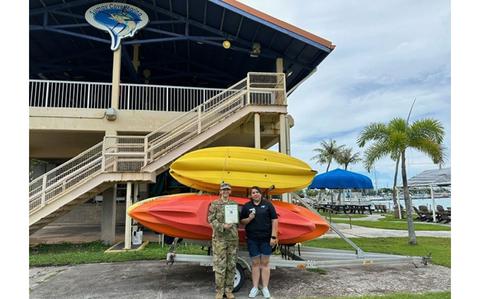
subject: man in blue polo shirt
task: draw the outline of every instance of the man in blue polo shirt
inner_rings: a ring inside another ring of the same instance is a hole
[[[276,211],[273,205],[269,202],[262,199],[261,190],[257,187],[252,187],[250,195],[252,200],[244,205],[241,212],[240,218],[241,223],[245,225],[247,243],[249,254],[252,259],[252,279],[253,287],[249,294],[249,298],[254,298],[259,292],[258,288],[260,277],[262,278],[262,293],[265,298],[270,298],[270,294],[268,288],[269,279],[270,275],[269,258],[272,252],[272,247],[277,244],[278,221]]]

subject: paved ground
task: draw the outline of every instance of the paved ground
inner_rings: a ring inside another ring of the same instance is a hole
[[[57,267],[42,267],[30,269],[30,298],[214,298],[214,275],[210,268],[192,264],[175,264],[171,266],[167,266],[164,261],[137,261],[132,262],[93,264]],[[373,265],[369,266],[331,269],[325,274],[316,273],[303,270],[280,268],[272,270],[270,288],[273,298],[294,298],[312,296],[339,296],[369,294],[382,294],[394,292],[416,292],[445,291],[451,289],[450,268],[432,265],[416,268],[412,264],[397,266],[387,266]],[[251,283],[248,279],[242,289],[236,294],[237,298],[247,298],[248,291],[251,287]]]

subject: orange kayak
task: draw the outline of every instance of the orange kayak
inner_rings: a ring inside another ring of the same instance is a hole
[[[212,229],[207,220],[208,208],[211,202],[218,199],[218,195],[199,195],[190,193],[163,196],[147,199],[132,205],[128,210],[128,214],[144,226],[156,232],[175,237],[198,240],[211,240],[212,233]],[[272,201],[278,215],[279,223],[279,229],[278,234],[279,244],[292,244],[302,242],[316,238],[326,233],[329,228],[329,224],[320,216],[303,207],[284,202],[276,201]],[[249,199],[237,197],[231,197],[229,198],[241,206],[248,202]],[[245,231],[242,224],[239,229],[239,237],[241,242],[245,242]]]

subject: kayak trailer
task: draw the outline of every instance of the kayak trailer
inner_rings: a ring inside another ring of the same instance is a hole
[[[432,257],[408,256],[365,252],[338,230],[334,224],[330,223],[331,229],[336,232],[339,236],[352,246],[356,250],[342,250],[301,246],[300,244],[292,245],[279,245],[275,252],[270,256],[270,269],[276,269],[277,267],[294,268],[301,270],[310,269],[325,269],[339,267],[363,266],[378,265],[412,264],[416,267],[425,266],[429,263]],[[205,244],[207,249],[207,255],[199,255],[179,254],[175,253],[179,238],[175,238],[166,257],[167,264],[172,265],[176,262],[180,262],[197,263],[202,266],[213,267],[213,259],[211,247],[211,242]],[[246,250],[241,246],[239,250],[234,281],[234,293],[242,287],[246,277],[246,272],[251,272],[250,259]],[[300,202],[309,209],[317,213],[310,205],[294,194],[296,200]]]
[[[301,270],[310,269],[323,269],[339,267],[366,266],[382,264],[392,265],[410,263],[417,267],[428,264],[430,257],[405,256],[376,253],[367,253],[365,251],[361,257],[354,251],[318,248],[301,246],[289,246],[281,245],[279,249],[282,255],[272,254],[270,258],[270,269],[276,269],[277,267],[294,268]],[[213,267],[213,259],[210,246],[208,249],[208,255],[199,255],[177,254],[173,251],[167,253],[167,264],[173,265],[176,262],[182,262],[197,263],[202,266]],[[246,278],[246,272],[252,273],[247,250],[239,250],[234,281],[234,292],[240,290]]]

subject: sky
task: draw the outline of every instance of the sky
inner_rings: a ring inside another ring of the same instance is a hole
[[[405,0],[339,0],[335,1],[243,0],[241,2],[328,40],[337,46],[318,67],[317,71],[290,95],[288,110],[295,120],[295,124],[291,131],[291,147],[293,156],[306,162],[321,173],[326,170],[326,165],[317,165],[311,159],[314,155],[313,149],[320,147],[321,141],[332,139],[363,155],[363,150],[355,144],[362,129],[373,122],[387,123],[395,117],[407,118],[412,102],[416,99],[410,120],[414,121],[426,118],[438,119],[445,128],[446,167],[450,167],[451,95],[450,68],[451,41],[450,2],[446,0],[425,0],[421,1]],[[386,157],[375,164],[375,169],[368,173],[361,163],[349,166],[349,170],[367,174],[378,188],[392,187],[395,162]],[[415,150],[408,150],[407,155],[407,174],[410,178],[424,170],[439,168],[426,156]],[[340,167],[335,162],[330,169]]]

